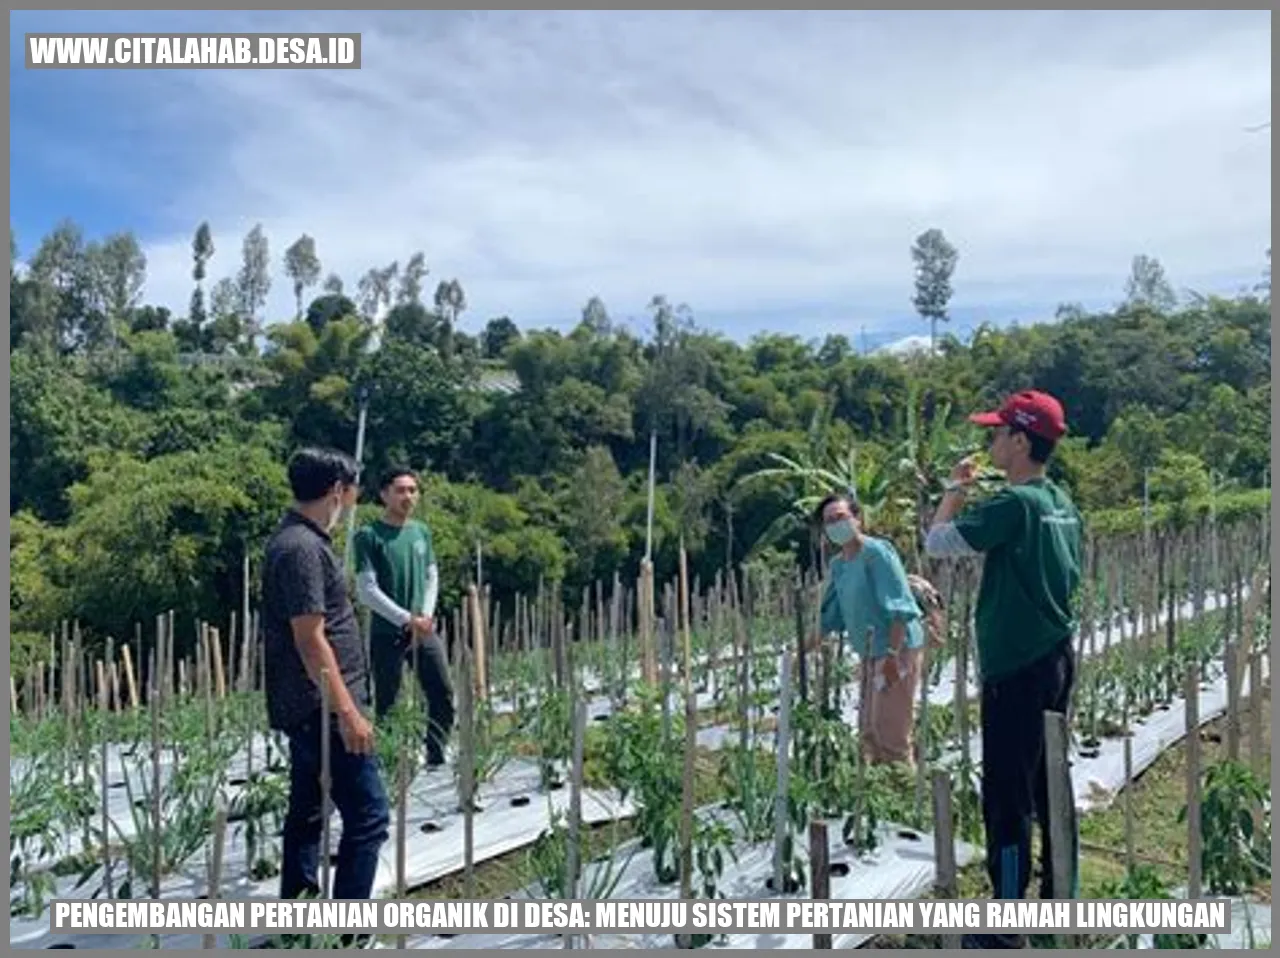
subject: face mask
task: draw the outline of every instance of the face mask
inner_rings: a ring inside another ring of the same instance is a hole
[[[842,520],[837,522],[827,524],[825,528],[826,535],[833,544],[842,547],[854,538],[855,532],[852,520]]]

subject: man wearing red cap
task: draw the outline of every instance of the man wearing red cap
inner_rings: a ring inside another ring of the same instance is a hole
[[[965,508],[966,492],[976,477],[976,465],[967,459],[956,465],[925,541],[926,553],[935,558],[983,555],[985,559],[975,618],[981,692],[983,803],[987,866],[995,898],[1024,898],[1031,874],[1031,835],[1033,818],[1039,821],[1042,849],[1040,898],[1075,897],[1077,844],[1074,813],[1071,820],[1073,888],[1053,889],[1050,856],[1043,711],[1068,712],[1074,681],[1073,635],[1076,629],[1074,603],[1081,578],[1083,522],[1069,495],[1046,476],[1046,465],[1066,426],[1062,407],[1054,397],[1031,389],[1009,397],[998,411],[971,415],[970,420],[989,429],[991,463],[1005,474],[1007,485],[984,502]],[[1018,935],[966,935],[965,948],[1021,947],[1025,941]]]

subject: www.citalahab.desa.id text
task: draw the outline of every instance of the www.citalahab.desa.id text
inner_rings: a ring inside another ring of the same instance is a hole
[[[123,34],[26,34],[27,68],[89,67],[96,68],[137,68],[141,67],[196,68],[204,67],[241,68],[265,67],[282,68],[312,68],[323,67],[360,68],[360,34],[167,34],[145,35]]]

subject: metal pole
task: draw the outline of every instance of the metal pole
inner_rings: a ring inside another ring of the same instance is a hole
[[[358,420],[355,454],[357,469],[357,485],[360,481],[368,402],[368,387],[362,387],[358,395],[360,406]],[[352,569],[354,561],[353,544],[353,536],[356,517],[356,512],[353,508],[347,518],[346,528],[345,555],[345,561],[348,571]]]

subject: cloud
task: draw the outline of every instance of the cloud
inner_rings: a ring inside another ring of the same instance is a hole
[[[1270,133],[1242,132],[1270,115],[1270,13],[506,13],[345,15],[341,23],[316,12],[272,15],[270,29],[363,30],[361,71],[210,71],[149,74],[185,106],[167,121],[176,138],[185,124],[200,127],[201,163],[175,178],[157,174],[154,202],[172,231],[147,237],[149,298],[184,311],[190,295],[190,237],[199,220],[210,219],[217,246],[211,278],[235,273],[242,237],[256,221],[265,225],[277,269],[270,301],[273,317],[292,315],[292,291],[279,265],[284,249],[304,231],[315,237],[325,272],[340,272],[350,290],[365,270],[424,251],[433,283],[456,276],[468,292],[470,328],[505,313],[524,325],[572,321],[590,295],[599,295],[618,316],[639,316],[655,292],[691,306],[696,315],[835,313],[900,317],[910,312],[912,239],[929,226],[940,226],[960,249],[954,306],[1036,304],[1118,297],[1133,254],[1156,254],[1176,285],[1235,288],[1259,273],[1270,234]],[[126,169],[149,168],[147,141],[104,161]]]

